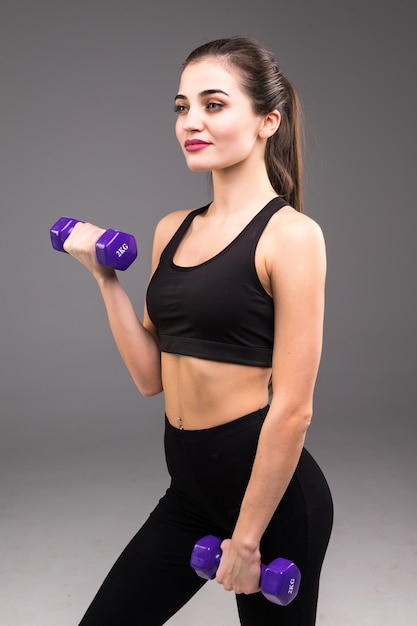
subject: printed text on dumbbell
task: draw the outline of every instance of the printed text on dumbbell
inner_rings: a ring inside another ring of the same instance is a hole
[[[117,249],[116,252],[117,257],[121,258],[120,257],[128,250],[128,245],[125,243]]]

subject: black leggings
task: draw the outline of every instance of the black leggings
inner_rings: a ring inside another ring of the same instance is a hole
[[[206,582],[192,571],[189,562],[193,546],[203,535],[212,534],[221,538],[231,538],[254,459],[259,433],[269,407],[260,410],[221,426],[204,430],[190,431],[173,428],[166,419],[165,450],[171,485],[150,516],[122,553],[108,575],[82,620],[79,626],[160,626],[179,610]],[[331,532],[333,517],[332,499],[327,483],[319,467],[304,448],[296,471],[263,537],[261,544],[262,563],[268,563],[279,556],[295,561],[301,571],[301,585],[297,596],[286,608],[273,604],[260,593],[236,596],[240,621],[243,626],[313,626],[315,622],[320,572]]]

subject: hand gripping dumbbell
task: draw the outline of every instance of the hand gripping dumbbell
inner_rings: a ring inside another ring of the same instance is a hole
[[[282,606],[288,605],[297,595],[301,578],[301,574],[298,568],[292,561],[282,558],[277,558],[271,562],[268,566],[261,565],[260,577],[260,585],[262,594],[271,602]],[[222,541],[216,537],[209,535],[199,540],[195,545],[192,553],[190,562],[191,566],[199,576],[208,580],[212,580],[215,576],[220,563],[222,552],[220,548]]]
[[[132,264],[137,255],[137,248],[136,241],[133,235],[119,231],[107,229],[96,242],[96,254],[98,262],[104,266],[119,270],[125,270]],[[63,216],[51,227],[50,232],[51,242],[54,249],[65,253],[63,245],[68,236],[69,236],[78,220]]]

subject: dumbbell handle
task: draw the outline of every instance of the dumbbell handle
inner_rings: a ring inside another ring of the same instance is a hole
[[[125,270],[132,264],[137,255],[137,248],[134,236],[124,232],[108,229],[102,235],[96,242],[96,254],[98,262],[104,266],[120,270]],[[50,228],[50,236],[52,245],[54,249],[65,253],[64,243],[72,231],[76,223],[82,221],[68,217],[63,216]]]
[[[283,558],[277,558],[267,566],[261,564],[260,573],[260,585],[262,594],[271,602],[282,606],[289,604],[297,595],[300,583],[301,574],[297,566],[293,562]],[[210,580],[214,578],[220,563],[222,552],[220,546],[222,541],[214,536],[208,535],[197,542],[194,547],[191,557],[190,563],[195,572],[201,577]],[[208,553],[211,553],[210,566],[207,568]]]

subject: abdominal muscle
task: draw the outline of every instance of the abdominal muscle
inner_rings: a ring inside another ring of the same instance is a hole
[[[165,409],[168,420],[174,427],[195,430],[210,428],[221,425],[264,407],[268,402],[268,384],[271,372],[269,368],[215,362],[186,356],[162,353],[161,358],[163,388],[165,399]]]

